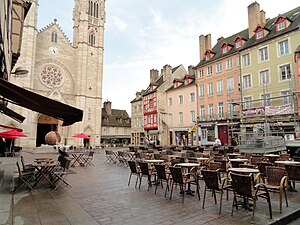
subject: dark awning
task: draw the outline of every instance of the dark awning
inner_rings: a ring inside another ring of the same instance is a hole
[[[79,109],[73,107],[59,102],[48,98],[25,89],[11,83],[0,78],[0,95],[9,100],[13,103],[18,105],[29,109],[58,119],[63,120],[63,126],[71,125],[76,122],[82,121],[83,111]]]
[[[21,123],[24,121],[25,117],[24,117],[21,115],[8,108],[3,104],[0,104],[0,112],[1,112],[6,115],[17,121]]]

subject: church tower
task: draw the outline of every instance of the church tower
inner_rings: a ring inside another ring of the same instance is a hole
[[[100,145],[101,125],[102,91],[103,71],[104,34],[105,12],[105,0],[75,0],[75,6],[73,12],[73,18],[74,22],[73,33],[74,61],[74,66],[76,66],[76,70],[75,87],[77,95],[76,98],[76,107],[82,109],[84,113],[83,121],[75,125],[74,133],[78,133],[83,132],[91,136],[90,145]]]

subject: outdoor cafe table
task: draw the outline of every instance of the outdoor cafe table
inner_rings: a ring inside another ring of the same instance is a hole
[[[248,168],[228,168],[228,171],[232,172],[241,173],[247,174],[254,173],[259,173],[259,170],[258,169]]]
[[[240,153],[228,153],[227,155],[230,159],[234,159],[238,157],[238,156],[242,156],[241,155]]]
[[[148,160],[144,160],[145,162],[150,163],[163,163],[164,161],[165,160],[154,159],[150,159]]]
[[[190,172],[190,169],[193,167],[197,167],[201,165],[197,163],[179,163],[175,165],[178,165],[176,166],[184,167],[188,168],[188,172]],[[188,190],[186,190],[186,193],[189,195],[194,195],[193,192],[195,192],[190,189],[190,184],[188,184]]]
[[[33,185],[33,187],[36,187],[42,180],[46,180],[53,188],[55,185],[52,181],[51,178],[51,174],[54,168],[57,164],[52,160],[50,161],[37,161],[33,163],[32,164],[33,167],[37,169],[36,178],[35,177],[35,182]]]
[[[70,152],[71,155],[74,160],[71,166],[71,167],[75,167],[75,166],[77,163],[81,165],[83,165],[82,160],[82,159],[85,154],[84,152]]]
[[[275,161],[276,164],[287,165],[300,165],[300,162],[296,161],[291,161],[286,160],[282,161]]]
[[[275,160],[276,162],[276,158],[277,160],[280,156],[277,154],[267,154],[263,156],[266,157],[267,157],[269,161],[270,162],[274,163]]]

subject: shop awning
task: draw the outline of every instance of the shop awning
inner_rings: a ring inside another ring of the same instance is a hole
[[[11,83],[0,78],[0,95],[7,99],[11,102],[18,105],[37,112],[62,120],[63,120],[63,126],[71,125],[76,122],[82,121],[83,111],[74,107],[70,106],[48,98],[25,89]]]
[[[5,105],[1,104],[0,105],[0,112],[1,112],[6,115],[17,121],[21,123],[24,121],[25,117],[24,117],[21,115],[6,107]]]

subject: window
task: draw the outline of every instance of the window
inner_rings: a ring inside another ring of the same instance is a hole
[[[217,84],[217,94],[222,94],[223,92],[223,80],[218,80],[216,84]]]
[[[251,87],[251,76],[249,73],[248,75],[244,75],[243,78],[243,88],[247,88]]]
[[[191,118],[191,122],[194,123],[196,122],[195,115],[195,111],[190,111]]]
[[[234,77],[231,77],[227,78],[227,93],[235,92],[234,91]]]
[[[154,106],[154,100],[153,99],[149,99],[149,109],[153,108]]]
[[[199,96],[200,98],[204,98],[204,85],[200,85],[199,88]]]
[[[261,62],[265,61],[269,59],[268,54],[268,48],[266,47],[259,49],[259,61]]]
[[[218,117],[219,119],[223,119],[224,117],[224,106],[223,102],[219,102],[221,103],[218,103]]]
[[[283,40],[285,41],[278,42],[278,52],[279,56],[285,55],[289,53],[289,49],[288,40]]]
[[[169,106],[172,106],[172,98],[170,96],[169,101]]]
[[[183,124],[183,112],[179,112],[179,124]]]
[[[256,38],[257,40],[263,37],[264,35],[263,34],[263,30],[261,30],[256,33]]]
[[[95,44],[95,36],[93,32],[90,32],[89,35],[89,45],[94,46]]]
[[[235,48],[237,49],[241,47],[241,41],[237,41],[235,44]]]
[[[208,109],[209,107],[209,119],[212,120],[214,119],[214,108],[213,104],[209,104]]]
[[[242,55],[242,66],[245,66],[243,67],[248,66],[250,65],[250,54],[248,53],[244,55]]]
[[[271,98],[270,100],[271,96],[270,93],[266,93],[268,94],[262,94],[261,96],[262,102],[262,106],[271,106]]]
[[[191,102],[195,102],[195,93],[193,92],[194,93],[190,93],[190,98]]]
[[[206,106],[202,105],[200,107],[200,119],[201,121],[205,120],[205,107]]]
[[[269,70],[263,70],[265,71],[260,71],[260,85],[262,85],[262,86],[270,84],[270,77]]]
[[[281,91],[282,100],[282,104],[284,105],[288,104],[292,104],[293,100],[293,96],[291,94],[293,93],[289,90],[285,90],[287,91]]]
[[[57,33],[56,32],[52,32],[51,37],[51,42],[53,43],[57,43]]]
[[[240,66],[240,57],[238,55],[236,59],[237,59],[237,66]]]
[[[277,30],[278,31],[279,31],[286,28],[286,24],[284,19],[283,21],[282,21],[278,23],[277,24],[277,28],[276,26]]]
[[[227,46],[226,46],[222,48],[222,52],[223,54],[227,53]]]
[[[207,75],[211,75],[212,73],[212,66],[208,66],[207,69]]]
[[[234,101],[232,100],[228,100],[227,106],[228,116],[231,118],[233,118],[234,112]]]
[[[212,82],[208,84],[208,96],[213,96],[213,83]]]
[[[232,66],[232,59],[228,59],[227,61],[226,59],[226,69],[228,69],[232,68],[233,64]]]
[[[245,97],[244,100],[244,109],[248,109],[252,108],[252,97]]]
[[[179,104],[183,104],[183,95],[180,95],[179,98]]]
[[[109,127],[106,127],[106,134],[109,134],[110,132],[110,131]]]
[[[222,63],[220,62],[216,64],[216,72],[221,72],[222,70]]]
[[[153,123],[157,123],[157,114],[154,114],[153,117]]]
[[[200,79],[201,78],[204,76],[203,69],[201,69],[198,71],[198,75]]]
[[[280,80],[284,81],[282,80],[285,80],[291,79],[291,71],[290,64],[285,64],[287,65],[283,65],[279,67],[280,79]]]
[[[117,127],[115,127],[115,134],[119,134],[119,128]]]
[[[151,124],[151,115],[148,115],[147,118],[147,124]]]

